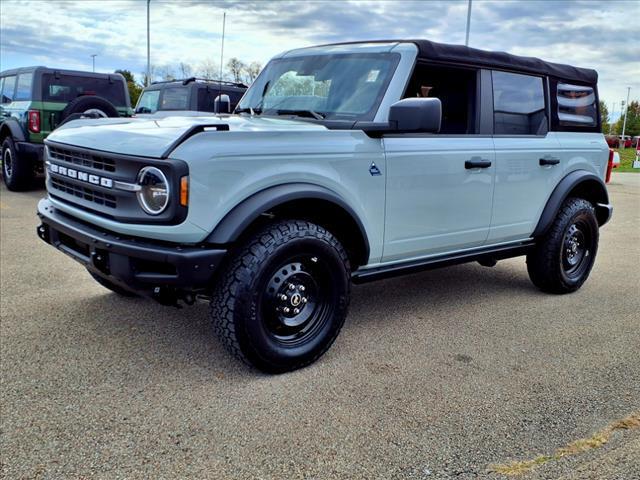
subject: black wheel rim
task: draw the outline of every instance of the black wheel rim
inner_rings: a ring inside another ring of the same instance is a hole
[[[3,155],[3,165],[4,173],[7,178],[11,177],[12,173],[12,157],[11,152],[9,148],[6,148]]]
[[[562,257],[562,267],[564,272],[567,277],[574,279],[581,277],[586,271],[591,263],[592,253],[592,238],[590,225],[581,219],[576,219],[569,227],[564,235]]]
[[[282,345],[293,347],[301,346],[310,341],[320,332],[330,319],[333,313],[336,290],[331,279],[331,273],[328,265],[318,255],[299,255],[278,263],[278,267],[272,270],[266,283],[261,304],[262,319],[268,335]]]

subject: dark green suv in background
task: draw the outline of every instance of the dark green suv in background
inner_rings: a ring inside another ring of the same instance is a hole
[[[106,117],[131,116],[132,112],[126,81],[122,75],[63,70],[44,67],[27,67],[0,72],[0,138],[3,178],[8,188],[15,191],[24,190],[30,186],[36,174],[43,171],[42,161],[44,146],[43,141],[51,131],[65,121],[82,116]]]

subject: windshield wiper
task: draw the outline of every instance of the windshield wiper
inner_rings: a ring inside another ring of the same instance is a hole
[[[312,110],[305,110],[301,109],[299,110],[292,110],[280,109],[275,111],[277,115],[293,115],[303,117],[307,117],[314,118],[318,120],[323,120],[326,116],[326,114]]]
[[[243,113],[249,113],[252,115],[259,115],[263,112],[261,108],[255,108],[247,107],[245,108],[239,108],[234,111],[238,114]]]

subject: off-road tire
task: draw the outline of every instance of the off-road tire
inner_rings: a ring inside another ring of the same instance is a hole
[[[35,172],[33,166],[30,161],[19,158],[12,138],[8,135],[2,143],[1,149],[2,159],[2,175],[7,188],[12,191],[22,191],[26,190],[33,185],[33,181],[35,177]]]
[[[313,363],[327,351],[339,333],[347,314],[350,290],[350,266],[347,254],[337,238],[321,226],[303,220],[285,220],[268,225],[253,235],[230,259],[219,275],[213,291],[210,312],[216,334],[229,352],[242,361],[267,373],[281,373],[301,368]],[[299,314],[290,319],[282,312],[288,305],[293,312],[294,299],[301,285],[305,298]],[[295,322],[304,315],[309,323],[291,327],[288,322]],[[291,338],[284,334],[294,332]]]
[[[105,288],[121,296],[126,297],[137,297],[138,295],[115,284],[97,275],[90,271],[88,271],[89,273],[95,281]]]
[[[106,117],[118,117],[119,115],[117,110],[114,105],[104,98],[99,96],[89,95],[81,96],[68,103],[61,113],[60,120],[63,121],[72,114],[77,113],[84,113],[93,110],[101,111]]]
[[[599,236],[598,225],[593,205],[585,199],[577,198],[569,198],[563,204],[547,233],[541,238],[532,252],[527,255],[527,269],[531,280],[540,290],[551,293],[560,294],[573,292],[580,288],[588,277],[594,263],[597,252]],[[575,260],[575,251],[572,252],[572,240],[575,236],[575,232],[580,232],[577,250],[583,250],[580,260]],[[575,266],[570,266],[570,260],[577,262]],[[573,257],[569,258],[573,252]]]

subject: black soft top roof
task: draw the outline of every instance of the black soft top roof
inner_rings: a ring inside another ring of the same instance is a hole
[[[437,62],[463,64],[480,67],[495,68],[520,72],[546,75],[560,79],[583,83],[595,86],[597,83],[598,75],[596,71],[592,69],[581,68],[568,65],[549,62],[533,57],[518,56],[503,52],[490,51],[473,48],[461,45],[447,44],[421,39],[393,39],[385,40],[342,42],[328,45],[344,45],[370,43],[414,43],[418,48],[418,58]]]
[[[576,67],[568,65],[549,62],[533,57],[527,57],[514,55],[503,52],[496,52],[483,50],[460,45],[447,44],[434,42],[427,40],[406,40],[417,45],[419,50],[418,57],[427,60],[450,63],[462,63],[477,66],[498,68],[502,69],[547,75],[561,79],[587,83],[593,85],[597,83],[598,74],[596,70]]]

